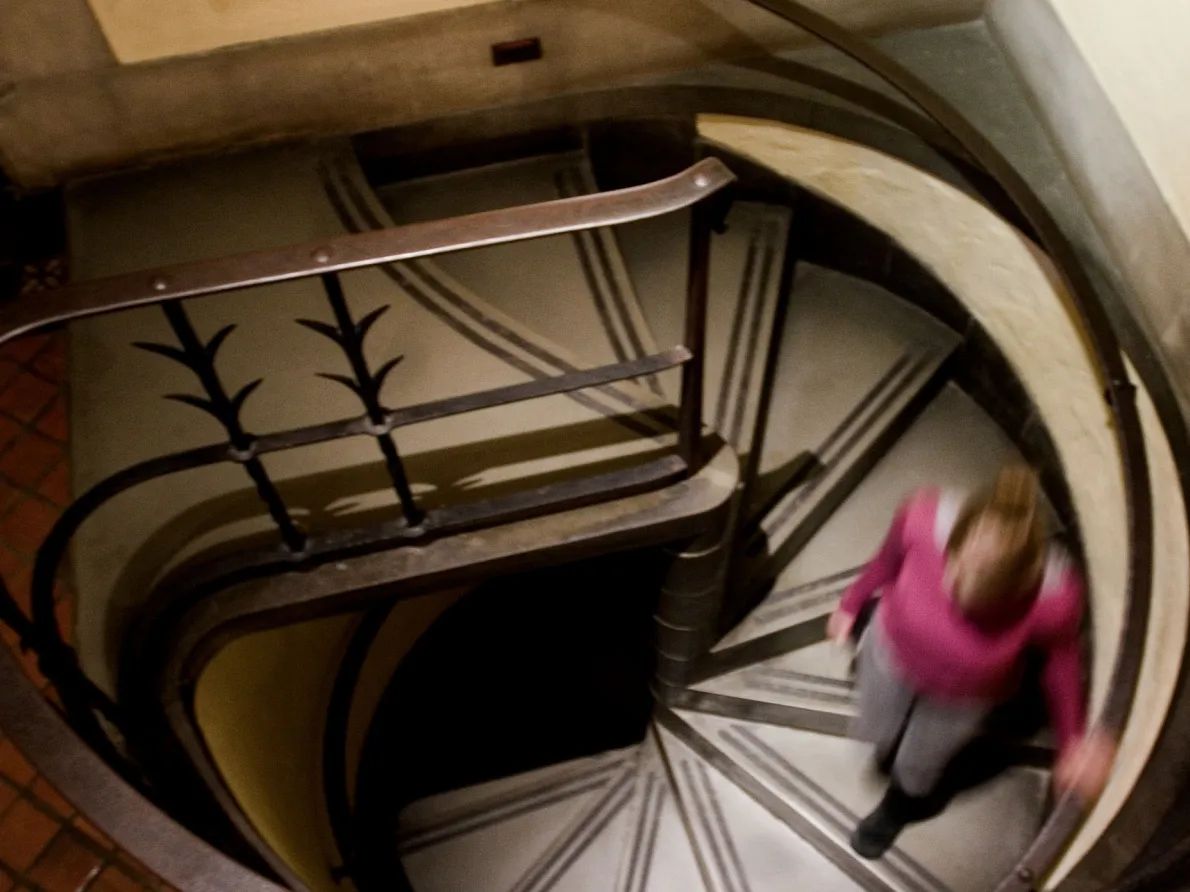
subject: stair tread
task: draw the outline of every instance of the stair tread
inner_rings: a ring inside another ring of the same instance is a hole
[[[469,892],[477,888],[486,888],[502,892],[512,889],[517,882],[549,848],[560,830],[584,811],[598,796],[598,792],[588,792],[505,820],[415,851],[402,853],[402,863],[413,887],[420,892]]]
[[[454,790],[446,791],[411,803],[402,810],[400,823],[402,839],[415,838],[429,831],[463,825],[473,818],[519,810],[540,802],[573,796],[605,787],[616,772],[624,769],[635,753],[635,748],[625,748],[545,767]]]
[[[1021,766],[1003,772],[988,782],[959,794],[939,816],[907,828],[891,855],[874,864],[874,868],[892,888],[923,890],[990,890],[1008,874],[1033,841],[1046,810],[1047,773]],[[751,776],[843,846],[857,819],[876,807],[885,786],[870,768],[870,747],[857,741],[754,722],[682,711],[678,715]],[[989,827],[996,827],[996,845],[988,845]]]
[[[687,824],[701,857],[703,871],[709,892],[781,892],[788,889],[812,889],[819,892],[851,892],[862,887],[805,839],[763,807],[665,727],[658,728],[676,782]]]
[[[852,698],[851,651],[842,649],[828,640],[789,652],[707,680],[694,686],[695,690],[727,696],[801,707],[811,707],[849,715],[853,714]]]
[[[856,405],[905,357],[945,356],[958,344],[959,336],[928,315],[875,284],[838,272],[803,262],[799,267],[776,372],[780,386],[774,394],[768,440],[759,473],[766,474],[806,451],[818,453]]]
[[[562,834],[554,844],[513,887],[513,892],[614,892],[617,874],[610,868],[621,860],[623,851],[627,848],[633,826],[631,809],[627,807],[635,793],[633,776],[628,779],[623,795],[601,807],[592,807],[565,826]]]
[[[672,786],[655,732],[650,734],[641,748],[637,795],[634,802],[634,827],[617,875],[616,892],[705,892],[706,888],[679,809],[676,792]]]

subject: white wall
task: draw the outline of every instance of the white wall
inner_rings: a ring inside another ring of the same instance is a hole
[[[1175,0],[989,0],[988,23],[1027,85],[1120,269],[1130,284],[1139,314],[1162,349],[1185,406],[1190,407],[1190,199],[1190,103],[1185,96],[1190,82],[1190,58],[1184,43],[1190,28],[1190,2]]]
[[[1190,3],[1180,0],[1048,0],[1125,126],[1160,189],[1183,228],[1190,229],[1190,103],[1186,94],[1190,81],[1190,53],[1186,53],[1186,41],[1190,31]]]

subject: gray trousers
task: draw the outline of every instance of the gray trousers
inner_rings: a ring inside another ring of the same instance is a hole
[[[877,759],[885,763],[896,751],[891,771],[894,781],[910,796],[925,796],[933,791],[950,761],[980,733],[994,703],[938,701],[919,694],[900,678],[890,658],[878,612],[865,634],[858,662],[858,714],[851,724],[851,736],[875,745]]]

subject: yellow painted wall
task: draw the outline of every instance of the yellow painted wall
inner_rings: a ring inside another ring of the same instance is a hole
[[[337,888],[328,865],[336,858],[322,794],[322,739],[326,710],[340,659],[354,626],[355,616],[345,616],[303,623],[238,638],[222,649],[203,672],[196,687],[194,711],[206,745],[228,788],[259,834],[311,889],[331,892]]]
[[[322,745],[327,707],[347,644],[356,629],[356,614],[306,622],[239,637],[218,652],[201,674],[195,696],[195,714],[205,743],[223,780],[259,834],[314,892],[342,892],[328,870],[338,859],[327,815],[323,787]],[[372,717],[394,671],[420,637],[466,590],[461,588],[414,597],[396,605],[370,649],[352,702],[348,740],[349,786],[353,790],[358,761]]]

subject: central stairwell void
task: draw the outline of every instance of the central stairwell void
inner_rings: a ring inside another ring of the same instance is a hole
[[[31,617],[6,599],[4,610],[61,698],[57,711],[0,657],[0,722],[87,815],[180,889],[459,892],[775,892],[789,888],[918,892],[1095,888],[1088,878],[1119,874],[1129,820],[1178,695],[1190,586],[1178,432],[1159,367],[1122,352],[1094,289],[1045,209],[971,126],[905,73],[804,11],[795,19],[914,94],[934,124],[900,109],[893,125],[839,104],[729,86],[643,85],[363,137],[209,159],[83,184],[69,198],[75,285],[0,312],[0,337],[70,323],[75,501],[38,552]],[[824,641],[827,616],[878,544],[901,498],[922,484],[971,491],[1013,457],[1041,469],[1051,527],[1084,564],[1090,584],[1087,671],[1093,716],[1122,739],[1114,779],[1095,807],[1051,797],[1052,745],[1032,681],[949,776],[936,811],[876,862],[855,857],[846,839],[883,793],[865,748],[845,736],[854,701],[852,656]],[[53,582],[68,564],[79,593],[73,648],[57,629]]]

